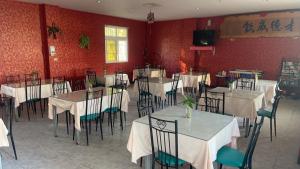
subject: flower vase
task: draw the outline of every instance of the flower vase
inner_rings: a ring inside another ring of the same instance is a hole
[[[234,88],[234,83],[229,83],[229,91],[232,92]]]
[[[186,118],[191,118],[192,116],[192,108],[188,107],[186,107]]]

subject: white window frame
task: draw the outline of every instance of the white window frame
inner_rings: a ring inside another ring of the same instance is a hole
[[[129,54],[128,50],[129,48],[128,35],[128,27],[117,26],[111,25],[104,25],[104,29],[105,43],[105,63],[124,63],[128,62]],[[107,40],[112,40],[116,41],[116,54],[117,60],[115,61],[107,61],[106,52],[107,54],[106,41]],[[106,36],[105,33],[105,28],[107,27],[116,28],[116,29],[120,28],[125,29],[127,30],[127,36],[125,37],[119,37],[115,36],[117,37]],[[126,41],[127,43],[127,48],[126,53],[127,51],[127,57],[126,61],[119,61],[119,50],[118,50],[119,48],[118,43],[119,45],[118,41]]]

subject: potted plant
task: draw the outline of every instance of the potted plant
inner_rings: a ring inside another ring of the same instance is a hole
[[[188,96],[182,96],[184,97],[183,104],[186,108],[186,118],[191,118],[192,116],[192,110],[195,104],[195,101],[192,97]]]
[[[48,32],[48,36],[51,37],[51,35],[53,39],[56,39],[57,38],[56,34],[57,36],[57,33],[61,33],[61,30],[58,26],[57,27],[53,21],[51,26],[47,26]]]
[[[89,36],[88,36],[84,34],[83,34],[80,36],[79,43],[80,48],[83,48],[88,49],[89,48],[90,40]]]

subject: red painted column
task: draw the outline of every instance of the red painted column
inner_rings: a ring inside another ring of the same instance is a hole
[[[49,79],[50,77],[50,68],[49,57],[48,40],[47,28],[46,21],[46,11],[45,6],[46,5],[43,4],[39,5],[39,9],[40,25],[41,34],[42,48],[43,59],[44,67],[44,75],[45,79]]]

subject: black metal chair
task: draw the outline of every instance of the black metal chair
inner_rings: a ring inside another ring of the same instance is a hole
[[[128,81],[124,80],[123,76],[125,73],[121,71],[117,71],[116,73],[115,71],[115,77],[114,86],[119,87],[126,89],[127,89],[127,82]]]
[[[6,76],[6,84],[21,84],[21,80],[20,75],[10,75]]]
[[[24,74],[24,78],[26,78],[23,80],[27,81],[25,80],[29,81],[27,80],[38,79],[39,77],[39,73],[37,72],[33,72],[29,74]]]
[[[113,136],[113,131],[115,119],[118,112],[120,115],[120,126],[123,131],[123,119],[122,104],[123,94],[124,88],[120,88],[115,86],[112,86],[108,88],[111,90],[107,94],[109,97],[109,108],[105,109],[103,112],[102,120],[104,119],[104,115],[105,113],[108,114],[108,126],[109,124],[111,128],[111,132]]]
[[[86,71],[86,81],[92,84],[92,87],[96,87],[100,86],[100,85],[97,80],[96,71],[95,71],[90,70]]]
[[[52,93],[54,96],[62,94],[68,93],[70,92],[68,86],[67,87],[67,82],[64,77],[53,77],[52,84],[52,89],[53,93]],[[71,115],[69,111],[65,111],[65,116],[66,114],[65,120],[66,118],[67,133],[69,136],[69,122],[71,118]],[[58,113],[57,115],[57,122],[58,120]]]
[[[280,95],[276,95],[274,99],[274,102],[272,106],[272,110],[271,111],[269,110],[262,109],[257,112],[258,116],[266,117],[270,119],[270,138],[272,142],[272,137],[273,133],[272,129],[273,119],[274,121],[274,128],[275,136],[277,135],[276,126],[276,115],[279,102],[281,97]]]
[[[204,111],[206,110],[205,99],[205,93],[207,89],[206,90],[206,85],[203,85],[203,82],[199,82],[198,85],[198,93],[196,94],[195,101],[196,104],[195,107],[196,110],[200,109],[198,110]]]
[[[25,87],[26,105],[28,116],[29,121],[30,119],[30,111],[29,113],[30,106],[35,114],[36,114],[37,110],[36,111],[36,106],[37,102],[40,102],[40,106],[42,118],[43,118],[42,102],[41,95],[41,79],[39,78],[34,79],[34,78],[30,80],[25,79]]]
[[[236,89],[249,90],[255,90],[255,79],[249,78],[238,78],[236,81]]]
[[[17,160],[17,156],[16,149],[14,141],[12,128],[13,116],[13,106],[12,101],[13,103],[13,99],[12,97],[2,96],[0,94],[0,103],[1,115],[4,123],[7,128],[8,126],[8,134],[10,137],[14,153],[15,157],[16,161]]]
[[[252,159],[256,144],[259,137],[261,128],[263,124],[264,118],[265,117],[262,117],[259,123],[255,123],[250,140],[249,141],[247,149],[245,153],[242,152],[242,151],[225,146],[220,149],[217,154],[217,158],[216,162],[220,165],[220,169],[222,169],[223,165],[236,168],[243,169],[252,169]]]
[[[183,160],[178,158],[178,124],[177,120],[173,121],[169,121],[152,117],[151,114],[148,115],[149,119],[149,125],[151,142],[152,152],[152,168],[154,169],[156,163],[160,164],[161,168],[174,168],[179,169],[177,168],[181,167],[187,163]]]
[[[224,115],[225,107],[225,92],[213,92],[206,90],[205,93],[205,99],[206,111],[217,113],[220,113]],[[222,108],[220,111],[220,104],[222,104]]]
[[[86,132],[87,145],[89,145],[89,134],[91,134],[91,126],[92,122],[95,122],[96,124],[96,130],[97,132],[98,123],[99,123],[101,138],[102,141],[103,139],[102,122],[101,117],[102,109],[103,93],[103,89],[94,90],[92,91],[87,91],[86,94],[85,113],[85,115],[80,116],[80,122],[84,124]],[[73,138],[74,140],[75,126],[74,124],[73,131]]]
[[[176,105],[177,103],[177,93],[178,83],[180,78],[180,74],[174,74],[172,84],[171,90],[166,92],[167,100],[169,106],[171,101],[171,105],[174,105],[172,104]]]
[[[72,79],[71,81],[71,85],[72,91],[84,90],[86,89],[84,77],[76,79]]]

